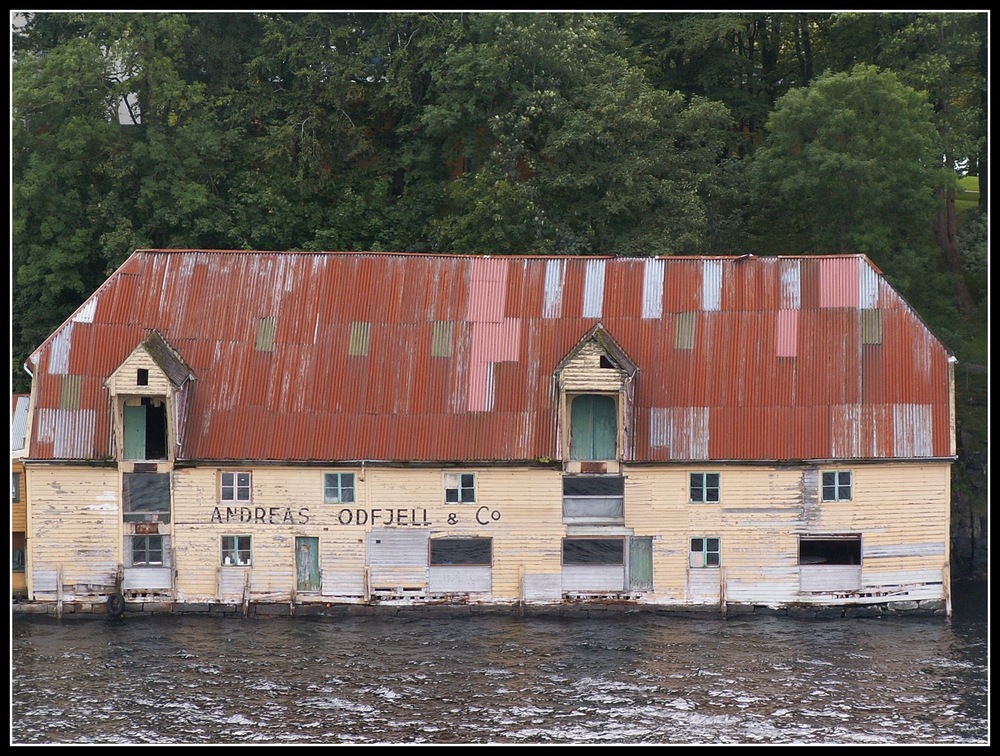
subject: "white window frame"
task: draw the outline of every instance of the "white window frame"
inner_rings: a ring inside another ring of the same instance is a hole
[[[444,473],[444,498],[446,504],[476,504],[477,486],[476,473],[471,472]],[[471,491],[471,498],[465,498],[467,491]]]
[[[219,495],[222,502],[252,502],[252,472],[244,470],[235,470],[233,471],[220,471],[219,483],[220,487]],[[241,476],[246,476],[245,483],[241,481]],[[228,489],[230,496],[225,496]]]
[[[721,500],[721,473],[715,472],[691,472],[689,475],[689,502],[701,504],[718,504]],[[715,481],[715,485],[709,485],[709,476],[714,476]],[[710,491],[715,491],[715,499],[708,498]],[[700,493],[701,499],[695,499],[695,492],[697,489]],[[695,479],[697,475],[701,480],[696,486]]]
[[[821,501],[826,502],[851,501],[853,498],[854,485],[853,480],[853,472],[850,470],[823,470],[820,475]],[[827,489],[833,489],[833,498],[827,498]],[[832,476],[832,482],[828,484],[826,481],[828,476]],[[848,477],[846,483],[842,479],[843,475]],[[841,494],[846,489],[847,496]]]
[[[689,547],[689,567],[703,569],[713,569],[721,567],[721,538],[717,536],[693,536],[688,539]],[[695,542],[700,542],[700,548],[695,549]],[[715,558],[715,564],[711,563],[713,554]],[[709,548],[714,542],[715,549]]]
[[[356,477],[353,472],[326,472],[323,478],[323,491],[324,503],[330,504],[347,503],[355,503],[357,499]],[[350,489],[350,498],[345,498],[344,493],[346,489]],[[345,478],[349,477],[350,481],[350,485],[345,485]]]
[[[220,564],[224,566],[243,567],[252,566],[252,537],[246,533],[241,535],[224,535],[220,537]]]

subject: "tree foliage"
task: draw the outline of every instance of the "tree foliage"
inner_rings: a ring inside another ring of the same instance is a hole
[[[645,255],[847,251],[869,253],[902,287],[937,276],[940,265],[927,257],[933,227],[949,274],[962,271],[976,299],[986,297],[984,254],[979,244],[957,242],[948,186],[955,175],[973,164],[985,175],[985,45],[981,14],[879,13],[234,13],[89,12],[32,14],[12,35],[12,353],[15,388],[26,390],[23,360],[134,248],[179,247]]]

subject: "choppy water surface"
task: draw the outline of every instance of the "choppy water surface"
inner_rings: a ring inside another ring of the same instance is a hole
[[[198,617],[130,617],[121,622],[15,617],[12,626],[12,743],[60,743],[438,743],[548,744],[553,743],[920,743],[988,743],[988,657],[985,586],[962,605],[956,595],[955,617],[806,621],[777,617],[698,619],[645,615],[611,616],[603,619],[467,616],[444,619],[404,616],[339,619],[274,618],[251,620]]]

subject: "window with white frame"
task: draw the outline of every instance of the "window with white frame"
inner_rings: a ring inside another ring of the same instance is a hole
[[[690,501],[696,503],[714,503],[720,501],[720,473],[690,473]]]
[[[446,473],[444,477],[445,493],[445,503],[476,503],[475,473]]]
[[[822,474],[822,501],[846,501],[852,499],[852,473],[849,471],[824,471]]]
[[[163,566],[163,535],[137,535],[132,537],[132,555],[131,566]]]
[[[221,536],[221,564],[227,566],[247,566],[251,565],[251,536],[247,535],[240,535],[236,536]]]
[[[16,503],[20,501],[21,481],[21,477],[20,473],[14,472],[12,474],[12,484],[11,488],[12,494],[12,503]]]
[[[716,537],[692,537],[690,541],[689,566],[698,568],[709,567],[719,567],[721,562],[720,558],[721,548],[720,538]]]
[[[350,503],[355,502],[355,477],[353,473],[324,473],[324,503]]]
[[[251,501],[251,473],[248,471],[225,471],[220,473],[220,499],[223,501]]]

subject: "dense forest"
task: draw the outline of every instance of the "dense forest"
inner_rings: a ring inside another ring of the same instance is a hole
[[[956,355],[960,460],[955,466],[957,574],[985,567],[987,290],[987,21],[986,12],[834,13],[196,13],[62,12],[19,15],[12,26],[12,389],[28,391],[24,360],[135,248],[229,248],[275,250],[381,250],[453,253],[612,255],[616,256],[865,253]]]

